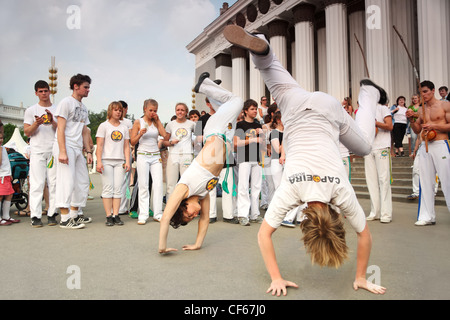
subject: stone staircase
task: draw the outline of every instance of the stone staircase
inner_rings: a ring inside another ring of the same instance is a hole
[[[413,159],[409,157],[394,157],[392,160],[392,168],[393,182],[391,186],[392,190],[392,196],[393,202],[397,202],[418,203],[418,200],[408,200],[406,197],[412,193],[412,173]],[[358,198],[370,199],[366,183],[363,158],[354,156],[352,159],[352,163],[351,182]],[[439,187],[435,200],[435,206],[446,206],[445,199],[440,186]],[[407,145],[404,150],[408,150]]]

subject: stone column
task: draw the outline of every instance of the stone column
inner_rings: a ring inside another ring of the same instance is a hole
[[[395,103],[394,99],[401,95],[406,97],[406,104],[410,103],[411,95],[417,92],[417,81],[407,53],[399,37],[398,37],[393,30],[392,41],[392,55],[394,70],[392,77],[393,83],[392,90],[391,104]],[[417,60],[415,34],[416,34],[415,25],[415,5],[413,1],[409,0],[398,0],[394,1],[390,1],[393,19],[393,23],[396,27],[402,36],[414,61]],[[414,64],[418,67],[417,63]]]
[[[351,96],[354,109],[356,109],[360,86],[359,84],[361,80],[368,77],[365,67],[364,57],[367,56],[365,26],[365,5],[363,0],[357,6],[353,6],[348,8],[349,31],[350,55],[350,96]],[[364,56],[363,55],[359,46],[355,38],[355,34],[364,51]]]
[[[302,3],[293,8],[295,28],[295,49],[294,51],[295,55],[293,60],[295,61],[293,73],[301,87],[310,92],[314,91],[315,87],[315,75],[314,52],[314,26],[313,26],[315,10],[315,6],[308,3]]]
[[[393,68],[392,61],[392,40],[393,30],[391,18],[390,1],[380,0],[365,0],[366,10],[366,23],[367,27],[366,32],[367,61],[370,75],[372,80],[385,89],[390,99],[390,105],[394,100],[392,86],[392,72]]]
[[[326,42],[326,29],[325,16],[324,12],[317,14],[316,17],[316,26],[317,30],[316,33],[317,41],[316,39],[317,45],[317,90],[323,92],[327,92],[327,65]]]
[[[269,38],[270,44],[275,54],[284,68],[287,68],[287,38],[288,22],[281,20],[276,20],[268,23],[269,33]]]
[[[450,14],[450,4],[448,0],[417,0],[418,15],[419,47],[420,69],[420,75],[421,81],[428,80],[434,83],[436,88],[436,97],[441,98],[438,94],[438,88],[444,85],[448,87],[450,84],[449,80],[450,67],[449,63],[450,55],[450,23],[449,18]]]
[[[265,84],[263,80],[260,72],[255,66],[252,59],[249,59],[250,64],[249,75],[250,79],[249,98],[255,100],[259,105],[260,101],[260,98],[265,95]]]
[[[226,89],[230,91],[232,91],[232,60],[230,55],[221,53],[215,57],[216,64],[215,77],[213,80],[215,79],[219,79],[222,81],[221,86]]]
[[[246,69],[247,63],[247,51],[238,47],[235,46],[231,47],[232,59],[232,93],[237,96],[241,97],[244,101],[247,99],[247,68]]]
[[[327,92],[340,101],[345,97],[349,95],[349,73],[348,54],[347,17],[346,0],[327,0],[325,3],[326,32],[327,72]]]

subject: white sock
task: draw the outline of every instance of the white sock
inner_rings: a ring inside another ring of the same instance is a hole
[[[9,220],[10,218],[10,213],[11,201],[4,200],[3,203],[2,207],[2,211],[3,219],[5,220]]]
[[[78,210],[74,210],[70,209],[69,214],[70,218],[78,218]]]

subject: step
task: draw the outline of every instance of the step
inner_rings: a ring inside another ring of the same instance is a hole
[[[393,192],[392,197],[393,202],[408,203],[414,203],[418,204],[420,200],[408,200],[404,194],[394,194]],[[442,196],[436,196],[435,201],[435,205],[438,206],[446,206],[446,202],[444,197]],[[361,192],[357,192],[357,197],[363,199],[370,199],[370,196],[368,192],[364,192],[360,191]]]

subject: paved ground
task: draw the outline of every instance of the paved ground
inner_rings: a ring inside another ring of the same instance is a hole
[[[270,281],[259,252],[256,237],[259,225],[245,227],[218,222],[210,226],[203,249],[193,252],[180,252],[163,257],[157,253],[159,224],[153,221],[144,226],[139,226],[136,221],[124,216],[125,226],[105,227],[104,213],[99,195],[101,184],[98,176],[93,174],[92,179],[96,187],[91,194],[96,198],[88,202],[86,213],[94,219],[84,230],[67,230],[56,227],[31,228],[28,216],[18,224],[0,228],[1,257],[0,262],[0,299],[53,299],[58,300],[89,299],[226,300],[304,300],[312,299],[367,300],[371,299],[382,300],[450,299],[450,276],[450,258],[448,246],[450,242],[450,215],[446,207],[437,207],[437,225],[428,227],[414,227],[417,204],[394,203],[394,221],[389,224],[369,222],[374,244],[369,265],[373,266],[369,275],[376,279],[381,279],[381,284],[387,287],[387,293],[382,296],[376,296],[360,290],[356,292],[351,287],[355,271],[356,235],[348,228],[347,242],[352,251],[348,262],[338,270],[312,266],[300,240],[301,234],[299,229],[280,228],[274,235],[278,261],[285,279],[293,281],[300,285],[299,289],[290,289],[287,297],[275,298],[265,293]],[[192,243],[196,235],[196,223],[169,232],[169,246],[181,249],[182,245]],[[367,213],[370,203],[366,200],[360,200]]]

